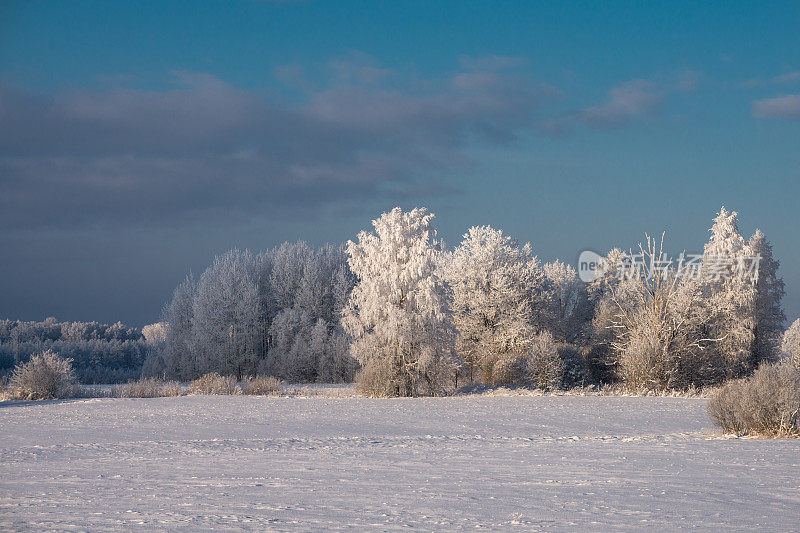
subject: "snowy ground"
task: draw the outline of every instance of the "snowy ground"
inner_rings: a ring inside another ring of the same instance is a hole
[[[0,530],[31,529],[87,530],[180,528],[194,531],[214,528],[271,530],[344,528],[388,530],[410,527],[432,530],[461,528],[574,530],[715,528],[797,531],[800,517],[800,440],[723,439],[713,433],[702,399],[577,396],[488,396],[391,400],[352,398],[292,397],[188,396],[156,399],[96,399],[31,403],[0,402]]]

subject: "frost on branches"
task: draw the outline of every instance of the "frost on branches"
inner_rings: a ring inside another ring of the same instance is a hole
[[[340,314],[354,281],[347,265],[345,253],[341,246],[328,245],[315,249],[301,241],[296,243],[287,243],[255,255],[247,251],[233,250],[216,258],[197,282],[190,276],[176,289],[164,312],[168,325],[162,348],[152,352],[143,368],[143,375],[192,380],[209,371],[240,377],[244,374],[273,376],[297,382],[332,382],[351,381],[357,364],[347,354],[346,338],[339,324]]]
[[[238,377],[245,373],[274,376],[297,382],[352,381],[357,371],[359,388],[368,395],[393,396],[439,394],[462,385],[535,385],[544,389],[579,383],[621,382],[633,389],[666,389],[708,385],[749,374],[761,363],[777,361],[785,316],[780,303],[785,289],[769,242],[759,230],[747,241],[739,230],[737,213],[722,208],[715,219],[702,255],[702,276],[688,275],[688,264],[675,268],[664,259],[663,242],[650,239],[640,249],[645,276],[629,275],[631,254],[616,248],[600,261],[599,277],[585,284],[572,267],[558,260],[541,266],[528,245],[521,245],[491,226],[471,227],[456,248],[447,254],[432,227],[433,214],[422,208],[406,212],[396,208],[373,221],[374,232],[361,232],[356,242],[313,249],[304,242],[288,243],[256,255],[235,250],[218,257],[197,281],[189,276],[175,291],[165,311],[165,323],[145,327],[148,357],[144,365],[144,374],[191,380],[210,370]],[[0,323],[0,353],[18,354],[22,340],[19,330],[5,343]],[[800,360],[796,324],[783,337],[784,351]],[[741,271],[755,257],[760,257],[757,270]]]
[[[771,244],[760,230],[757,230],[748,243],[749,255],[760,257],[760,261],[756,285],[755,314],[756,329],[754,335],[753,363],[757,364],[763,361],[776,362],[780,357],[780,345],[783,333],[783,327],[786,317],[781,305],[781,301],[785,292],[783,279],[778,276],[779,261],[774,258]]]
[[[718,355],[727,362],[727,378],[742,376],[749,368],[752,362],[751,350],[755,340],[755,288],[750,279],[736,275],[734,270],[737,259],[749,255],[746,241],[742,236],[738,226],[738,212],[728,211],[723,206],[712,225],[710,241],[704,246],[703,267],[707,272],[703,280],[703,288],[711,318],[711,336],[721,339],[715,344]],[[709,271],[719,272],[718,275],[709,274]]]
[[[464,360],[470,381],[479,381],[485,384],[496,385],[508,381],[508,372],[500,370],[508,367],[507,361],[514,360],[529,349],[535,330],[532,322],[537,308],[535,300],[544,293],[544,275],[529,245],[520,246],[508,236],[490,226],[470,227],[458,248],[444,257],[444,275],[452,290],[453,300],[452,311],[458,334],[458,352]]]
[[[617,377],[633,388],[663,389],[705,385],[743,376],[753,371],[760,363],[775,361],[778,357],[782,324],[785,319],[780,303],[784,291],[783,282],[777,274],[778,262],[772,257],[772,247],[759,230],[747,242],[738,228],[738,214],[723,207],[714,220],[709,241],[703,249],[703,277],[681,276],[671,268],[664,269],[652,267],[664,256],[662,247],[648,238],[648,247],[643,251],[645,276],[611,282],[604,277],[599,284],[594,282],[589,287],[590,300],[594,305],[593,334],[591,354],[614,368]],[[760,257],[757,275],[743,275],[739,269],[753,257]]]
[[[453,357],[454,329],[449,314],[446,288],[436,269],[442,252],[431,222],[435,216],[422,207],[408,212],[395,208],[372,222],[376,233],[362,231],[358,236],[358,242],[347,242],[348,262],[358,281],[343,312],[342,324],[353,340],[349,352],[363,365],[359,378],[361,386],[373,394],[388,396],[410,396],[441,393],[453,383]]]
[[[782,354],[785,362],[794,366],[800,370],[800,318],[793,322],[791,326],[786,331],[783,336],[781,347]]]

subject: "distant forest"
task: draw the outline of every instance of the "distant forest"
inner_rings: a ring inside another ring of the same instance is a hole
[[[17,363],[27,361],[31,355],[49,349],[64,357],[72,359],[77,376],[84,383],[119,383],[140,377],[143,364],[150,350],[154,349],[153,343],[147,341],[141,330],[118,323],[111,325],[94,322],[59,322],[54,318],[48,318],[42,322],[29,322],[14,320],[0,320],[0,375],[8,373]]]

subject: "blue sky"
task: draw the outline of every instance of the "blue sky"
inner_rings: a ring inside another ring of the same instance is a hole
[[[791,318],[800,314],[800,252],[796,249],[800,182],[800,7],[797,2],[667,2],[652,6],[637,2],[161,2],[5,2],[0,8],[0,272],[0,315],[12,318],[123,321],[139,325],[155,320],[172,289],[188,270],[201,271],[214,255],[234,246],[260,249],[300,237],[314,243],[345,241],[390,207],[424,205],[436,212],[441,235],[453,245],[470,224],[491,224],[532,245],[541,258],[574,261],[581,250],[634,246],[647,233],[667,232],[667,249],[699,251],[720,205],[739,211],[744,234],[760,227],[773,243],[787,286],[786,307]]]

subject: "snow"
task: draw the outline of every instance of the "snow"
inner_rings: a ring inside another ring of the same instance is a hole
[[[102,398],[31,403],[0,402],[0,529],[119,530],[207,529],[312,530],[350,527],[361,530],[486,528],[492,530],[591,530],[665,528],[795,530],[800,520],[800,440],[729,439],[715,433],[706,414],[705,399],[580,396],[486,396],[414,399],[295,397],[189,396],[172,398],[136,399]]]

